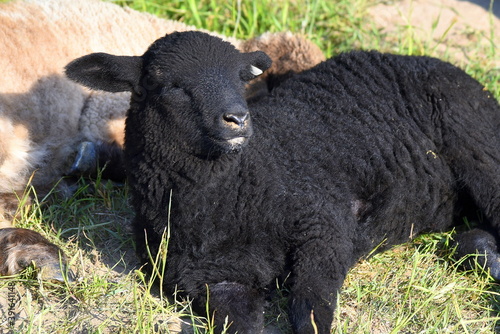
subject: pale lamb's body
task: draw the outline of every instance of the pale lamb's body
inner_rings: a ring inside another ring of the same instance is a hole
[[[141,53],[155,39],[168,32],[195,29],[179,22],[166,20],[100,1],[43,0],[12,2],[0,5],[0,39],[3,49],[0,59],[0,66],[3,70],[3,78],[0,83],[0,196],[12,198],[13,191],[22,194],[31,176],[35,172],[32,183],[39,194],[46,193],[69,169],[78,144],[83,141],[115,141],[123,145],[124,114],[130,94],[115,95],[101,92],[93,93],[74,84],[64,77],[63,69],[69,60],[92,51],[117,51],[132,55]],[[3,226],[9,226],[12,218],[12,211],[0,207],[0,221]],[[141,39],[131,37],[141,34]]]

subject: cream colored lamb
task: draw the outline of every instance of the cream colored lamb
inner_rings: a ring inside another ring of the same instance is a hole
[[[125,54],[139,54],[157,37],[172,31],[195,29],[181,23],[162,19],[104,2],[89,0],[82,1],[64,0],[28,0],[0,4],[0,43],[2,47],[0,58],[3,79],[0,83],[0,187],[1,197],[11,199],[14,192],[22,194],[34,172],[32,182],[38,194],[44,194],[68,171],[78,143],[87,140],[122,141],[122,126],[127,96],[92,92],[72,83],[63,76],[63,68],[72,59],[91,51],[115,51]],[[0,225],[9,225],[14,205],[7,204],[0,208]],[[59,188],[66,191],[64,185]]]

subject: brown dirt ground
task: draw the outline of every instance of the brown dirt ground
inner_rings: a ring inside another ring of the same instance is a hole
[[[378,26],[383,28],[389,38],[396,38],[401,34],[412,34],[416,40],[436,48],[437,56],[446,54],[460,64],[466,63],[469,58],[480,57],[481,52],[489,48],[496,47],[496,53],[499,53],[498,46],[500,46],[500,1],[497,0],[493,8],[495,14],[491,14],[483,6],[488,7],[489,1],[476,0],[484,6],[471,2],[452,0],[409,0],[388,1],[369,8],[369,12]],[[492,67],[500,67],[500,54]]]

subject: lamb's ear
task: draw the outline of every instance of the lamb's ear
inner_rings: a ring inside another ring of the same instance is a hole
[[[74,60],[65,67],[65,72],[68,78],[89,88],[113,92],[130,91],[139,84],[142,65],[142,59],[138,56],[117,56],[104,53],[93,53]]]
[[[243,54],[244,57],[249,66],[247,75],[245,75],[245,79],[250,80],[261,75],[265,71],[272,65],[272,61],[270,57],[265,53],[261,51],[252,52]]]

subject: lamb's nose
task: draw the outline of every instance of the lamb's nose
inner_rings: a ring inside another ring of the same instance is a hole
[[[249,112],[239,112],[237,113],[225,113],[223,116],[224,121],[228,123],[232,123],[242,127],[249,116]]]

